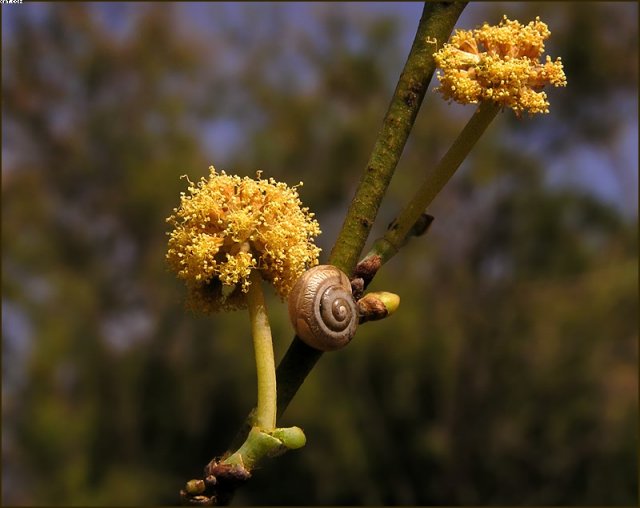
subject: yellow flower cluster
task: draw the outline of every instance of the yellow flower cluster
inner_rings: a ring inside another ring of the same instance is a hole
[[[443,70],[437,75],[441,83],[437,90],[447,99],[465,104],[483,101],[492,101],[504,107],[511,107],[519,117],[524,110],[530,113],[549,113],[547,95],[542,90],[543,85],[566,86],[566,80],[561,59],[552,60],[548,55],[543,63],[539,61],[544,49],[544,41],[551,35],[547,25],[538,18],[525,26],[504,17],[498,26],[490,26],[486,23],[479,29],[467,31],[458,29],[448,43],[439,51],[434,54],[436,65]]]
[[[256,180],[247,177],[231,176],[210,167],[209,179],[202,178],[197,185],[189,182],[189,194],[181,193],[181,204],[166,221],[174,227],[169,234],[167,261],[169,265],[186,284],[188,291],[187,305],[197,311],[208,312],[246,308],[246,294],[250,284],[249,277],[251,270],[258,269],[265,280],[273,284],[278,294],[284,299],[301,273],[316,264],[320,250],[312,241],[320,232],[319,225],[307,208],[302,207],[296,187],[290,187],[272,179],[262,180],[258,171]]]

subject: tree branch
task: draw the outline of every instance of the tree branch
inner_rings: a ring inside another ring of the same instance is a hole
[[[402,153],[435,69],[433,54],[449,37],[457,20],[465,7],[467,2],[426,2],[423,11],[414,41],[364,172],[348,211],[341,230],[329,257],[329,262],[349,274],[353,272],[377,215],[378,210]],[[234,442],[245,442],[239,450],[249,449],[251,453],[239,454],[240,459],[229,464],[214,459],[206,466],[204,480],[190,480],[180,495],[186,504],[225,504],[229,502],[236,488],[249,477],[252,464],[258,463],[263,456],[268,456],[280,447],[279,442],[286,448],[295,448],[304,444],[304,436],[299,429],[274,429],[285,434],[276,436],[252,427],[256,415],[255,411],[248,417]],[[307,376],[321,356],[321,352],[306,345],[297,336],[292,342],[276,371],[277,385],[277,417],[284,412]],[[292,439],[287,438],[287,431],[293,435]],[[250,458],[250,464],[245,463],[245,458]]]
[[[333,264],[348,274],[352,272],[361,253],[377,215],[379,207],[401,155],[435,69],[433,54],[436,50],[436,41],[439,46],[447,41],[457,20],[465,7],[467,2],[441,3],[426,2],[412,46],[366,167],[351,204],[339,235],[329,257],[329,264]],[[313,349],[295,337],[277,369],[278,397],[278,416],[283,413],[305,379],[322,355],[320,351]]]

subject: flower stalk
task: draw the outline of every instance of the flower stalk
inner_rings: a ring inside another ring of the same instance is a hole
[[[250,284],[247,296],[255,355],[257,378],[257,406],[254,416],[254,425],[262,429],[269,430],[275,428],[276,420],[276,401],[277,397],[275,364],[271,332],[263,294],[261,276],[255,269],[250,276]]]
[[[383,237],[376,241],[363,261],[376,256],[380,258],[378,268],[396,254],[412,234],[412,230],[415,224],[419,222],[425,210],[450,179],[470,152],[473,147],[499,112],[500,106],[494,103],[482,102],[452,145],[436,166],[427,175],[421,186],[401,213],[392,223]]]

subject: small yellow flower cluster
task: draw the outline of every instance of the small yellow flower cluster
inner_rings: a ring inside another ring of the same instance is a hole
[[[544,85],[565,86],[566,80],[561,59],[552,60],[548,55],[543,63],[539,61],[544,49],[544,41],[551,35],[547,25],[538,18],[525,26],[504,17],[498,26],[490,26],[485,23],[481,28],[471,31],[457,30],[448,43],[434,55],[436,65],[444,71],[438,75],[440,85],[437,90],[447,99],[465,104],[483,101],[492,101],[504,107],[511,107],[519,117],[524,110],[530,113],[549,113],[546,93],[541,90]]]
[[[249,277],[251,270],[258,269],[265,280],[273,284],[278,294],[283,298],[287,296],[296,280],[306,269],[316,265],[320,250],[312,241],[320,232],[319,225],[307,208],[303,207],[296,189],[271,179],[262,180],[258,171],[256,180],[247,177],[231,176],[210,167],[209,179],[202,178],[197,186],[189,182],[189,195],[181,192],[181,204],[167,220],[174,228],[169,234],[167,258],[168,264],[187,285],[188,293],[187,305],[197,311],[208,312],[246,308],[246,294],[250,284]]]

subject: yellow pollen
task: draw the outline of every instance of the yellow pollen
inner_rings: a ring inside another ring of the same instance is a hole
[[[301,203],[296,187],[290,187],[271,178],[267,180],[261,179],[261,172],[257,172],[255,179],[230,175],[210,167],[209,177],[195,184],[187,179],[189,192],[180,194],[180,205],[166,221],[173,227],[169,237],[166,259],[170,268],[186,283],[188,294],[187,305],[194,310],[205,312],[243,308],[247,306],[246,295],[250,284],[249,277],[252,270],[259,270],[263,278],[274,285],[276,291],[284,300],[302,272],[318,263],[319,248],[314,244],[314,239],[320,232],[319,224]]]
[[[498,27],[486,24],[475,30],[457,30],[445,46],[433,55],[437,66],[441,69],[438,73],[440,84],[437,89],[445,99],[465,104],[492,101],[503,107],[510,107],[519,116],[525,111],[531,114],[549,112],[546,94],[540,90],[544,85],[567,86],[561,58],[554,61],[547,55],[543,63],[540,59],[544,50],[544,41],[551,35],[547,25],[538,18],[525,26],[504,16]]]

